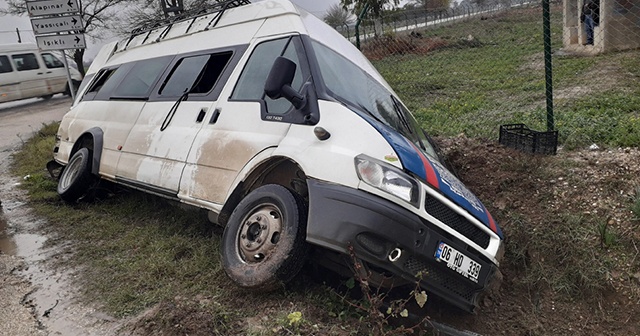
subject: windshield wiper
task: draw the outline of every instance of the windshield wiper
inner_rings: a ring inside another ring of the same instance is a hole
[[[412,139],[411,140],[415,143],[419,145],[422,150],[426,150],[426,147],[421,138],[419,134],[415,133],[415,129],[412,128],[407,119],[407,117],[402,109],[398,100],[391,94],[391,98],[394,104],[395,110],[401,122],[404,127],[409,133]]]
[[[401,110],[399,104],[399,103],[396,98],[392,95],[390,95],[394,105],[394,109],[397,115],[405,129],[413,136],[414,132],[408,122],[405,115],[404,114]]]
[[[182,95],[174,104],[167,115],[166,116],[161,126],[160,131],[163,131],[168,127],[172,120],[181,102],[188,99],[189,91],[188,87]]]

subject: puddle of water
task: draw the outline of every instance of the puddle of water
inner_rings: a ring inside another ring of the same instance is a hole
[[[43,253],[42,247],[45,241],[46,241],[46,237],[36,234],[13,234],[13,240],[16,246],[15,251],[15,256],[26,258],[30,261],[37,261],[45,259],[45,253]]]
[[[14,255],[16,254],[17,247],[15,243],[8,233],[8,226],[4,216],[0,216],[0,252],[5,254]]]
[[[12,211],[26,204],[26,202],[16,201],[5,200],[2,204],[2,208],[5,213],[8,212]],[[14,186],[20,185],[19,184],[19,183],[14,184]]]
[[[7,219],[7,215],[11,215],[12,211],[17,210],[27,203],[23,202],[17,201],[5,201],[0,208],[0,252],[5,254],[28,258],[32,260],[41,260],[39,251],[47,237],[45,237],[40,235],[23,233],[20,234],[12,233],[10,228],[12,227]]]

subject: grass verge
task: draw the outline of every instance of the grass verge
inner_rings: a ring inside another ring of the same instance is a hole
[[[379,50],[382,54],[372,57],[373,63],[412,111],[425,129],[434,135],[454,136],[463,133],[468,136],[496,138],[500,124],[525,123],[532,129],[546,131],[547,112],[545,101],[545,69],[543,53],[542,14],[540,8],[511,9],[487,18],[476,18],[466,21],[419,31],[422,40],[437,41],[440,47],[431,49],[427,52],[398,52]],[[552,10],[553,82],[555,124],[561,144],[570,149],[587,146],[593,143],[603,146],[637,146],[640,142],[640,97],[640,87],[638,83],[640,63],[640,51],[636,50],[603,54],[591,57],[563,55],[557,51],[562,45],[562,11],[558,6]],[[391,34],[384,39],[398,41],[418,41]]]

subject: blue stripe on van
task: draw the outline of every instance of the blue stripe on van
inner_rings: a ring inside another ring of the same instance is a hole
[[[376,129],[377,129],[392,147],[397,154],[404,168],[443,193],[448,198],[463,208],[503,239],[503,233],[486,208],[474,194],[466,188],[462,182],[437,161],[422,153],[413,143],[393,129],[372,119],[367,116],[362,116]]]

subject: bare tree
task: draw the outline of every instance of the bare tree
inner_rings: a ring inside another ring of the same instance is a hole
[[[118,23],[119,14],[126,4],[134,2],[137,0],[78,0],[84,29],[76,33],[83,32],[91,38],[99,38],[106,31],[114,28]],[[7,4],[7,9],[0,9],[0,16],[9,14],[12,15],[24,15],[27,11],[26,2],[23,0],[6,0]],[[79,71],[84,75],[85,71],[83,60],[85,49],[73,49],[70,53]]]
[[[381,15],[384,10],[386,5],[391,5],[396,6],[400,4],[400,0],[341,0],[341,5],[345,8],[354,8],[354,13],[358,14],[366,4],[369,6],[369,10],[377,17],[381,16]]]
[[[328,9],[323,19],[327,24],[334,28],[347,25],[352,23],[351,13],[338,4],[334,4]]]
[[[136,1],[131,1],[130,5],[128,6],[126,14],[121,16],[120,20],[120,24],[116,30],[119,35],[128,35],[129,33],[137,28],[145,26],[152,26],[154,22],[165,18],[165,14],[160,5],[160,0],[138,0]],[[181,16],[187,16],[190,14],[197,14],[198,12],[205,11],[211,6],[219,2],[216,0],[183,0],[184,10]]]

